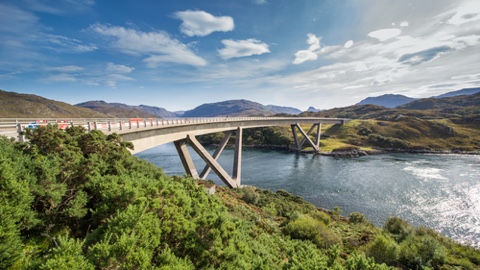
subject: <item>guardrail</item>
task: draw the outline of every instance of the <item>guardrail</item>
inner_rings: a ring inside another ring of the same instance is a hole
[[[83,126],[87,131],[96,130],[101,130],[107,133],[115,132],[125,130],[166,126],[195,124],[200,123],[206,123],[230,121],[255,120],[264,119],[282,119],[282,117],[216,117],[212,118],[71,118],[67,119],[63,118],[44,118],[40,119],[24,118],[0,118],[0,136],[4,136],[14,138],[19,141],[25,141],[22,131],[29,128],[34,129],[40,126],[55,125],[62,129],[72,126]]]

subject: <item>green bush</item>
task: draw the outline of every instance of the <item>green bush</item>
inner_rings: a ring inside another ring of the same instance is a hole
[[[408,222],[403,220],[403,219],[393,216],[395,217],[389,217],[385,223],[383,229],[387,232],[393,234],[393,238],[398,242],[400,242],[406,238],[412,231],[412,227]]]
[[[398,260],[399,256],[399,247],[395,241],[391,238],[380,234],[375,239],[375,240],[369,243],[366,248],[368,256],[375,258],[375,261],[379,263],[385,263],[394,266]]]
[[[400,245],[399,261],[404,265],[412,268],[427,267],[437,267],[444,264],[446,260],[446,249],[433,237],[429,235],[423,235],[421,236],[409,235]]]
[[[341,242],[340,238],[321,221],[315,219],[308,215],[300,215],[297,219],[290,221],[284,228],[285,232],[293,238],[298,239],[305,240],[309,240],[316,244],[319,248],[328,248],[329,246],[337,244]]]
[[[353,212],[349,214],[349,222],[354,223],[352,224],[365,223],[367,222],[367,220],[364,214],[357,212]]]
[[[372,144],[376,146],[384,148],[405,149],[409,148],[412,145],[408,142],[400,139],[389,137],[384,136],[376,134],[372,134],[368,135],[368,141]]]

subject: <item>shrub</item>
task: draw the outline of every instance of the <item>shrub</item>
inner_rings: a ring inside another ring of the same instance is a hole
[[[243,194],[242,199],[247,203],[256,205],[259,203],[260,195],[256,192],[256,188],[254,187],[247,186],[242,189]]]
[[[375,258],[375,261],[381,263],[385,263],[389,265],[393,265],[398,260],[399,254],[399,248],[396,242],[392,238],[382,235],[378,235],[375,240],[368,244],[367,249],[367,255]]]
[[[420,236],[410,235],[400,245],[400,250],[399,259],[402,264],[409,267],[413,268],[432,267],[436,267],[445,263],[446,257],[446,250],[436,239],[429,235],[424,235]]]
[[[367,222],[367,220],[364,214],[357,212],[353,212],[349,214],[349,222],[354,224],[363,223]]]
[[[412,226],[406,221],[402,220],[401,218],[397,217],[393,216],[395,217],[389,217],[383,227],[384,231],[388,232],[392,234],[393,234],[393,238],[398,242],[400,242],[404,239],[410,234],[412,230]]]
[[[384,136],[376,134],[370,134],[368,137],[368,141],[374,145],[380,147],[384,148],[388,148],[405,149],[410,147],[410,143],[406,141],[400,139],[389,137]]]
[[[297,239],[306,240],[310,240],[314,243],[319,247],[323,248],[327,248],[332,245],[337,244],[341,242],[340,238],[332,231],[321,221],[315,219],[308,215],[301,215],[296,219],[289,222],[285,227],[285,232],[293,238]]]

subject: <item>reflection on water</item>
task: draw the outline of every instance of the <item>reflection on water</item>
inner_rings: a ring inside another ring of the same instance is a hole
[[[453,238],[458,241],[468,243],[480,248],[480,173],[480,156],[391,154],[353,158],[338,158],[265,150],[243,149],[242,184],[273,190],[283,189],[303,197],[317,206],[330,209],[338,205],[346,216],[353,211],[363,212],[376,226],[381,226],[389,216],[396,215],[416,225],[425,225]],[[183,175],[184,171],[173,144],[156,147],[136,155],[150,161],[171,175]],[[219,162],[229,173],[232,169],[233,157],[233,150],[227,148],[220,157]],[[203,168],[204,162],[190,150],[197,168]],[[213,173],[208,177],[220,185],[224,185]]]

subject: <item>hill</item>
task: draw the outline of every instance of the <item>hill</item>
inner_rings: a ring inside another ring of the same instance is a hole
[[[22,94],[14,92],[9,92],[0,90],[0,117],[5,118],[27,118],[31,117],[54,118],[72,118],[81,117],[85,118],[106,117],[106,115],[102,113],[85,108],[76,107],[66,103],[47,99],[36,95],[28,94]]]
[[[404,105],[397,107],[404,109],[422,110],[441,109],[451,109],[467,107],[476,106],[480,106],[480,92],[470,95],[462,95],[450,97],[438,98],[427,98],[414,101]]]
[[[393,94],[386,94],[381,96],[373,97],[369,97],[363,100],[356,104],[357,105],[365,105],[369,104],[373,105],[382,106],[388,108],[394,108],[400,105],[402,105],[410,102],[416,100],[415,98],[411,98],[403,95]]]
[[[433,119],[446,118],[450,119],[465,118],[472,118],[479,119],[480,111],[480,93],[476,93],[478,94],[458,96],[447,98],[429,98],[416,100],[406,104],[393,108],[388,108],[376,105],[356,105],[345,107],[331,109],[318,112],[303,112],[300,116],[323,117],[332,117],[358,119],[386,119],[393,116],[402,115],[415,117],[425,119]]]
[[[165,118],[171,118],[180,117],[183,113],[184,112],[180,113],[171,112],[163,108],[150,106],[144,105],[141,105],[137,106],[132,106],[135,108],[147,113],[155,115],[156,117]]]
[[[301,112],[300,110],[294,108],[288,107],[283,107],[271,105],[266,106],[259,103],[246,100],[232,100],[214,103],[209,103],[201,105],[195,108],[184,113],[183,117],[205,117],[228,116],[267,116],[282,113],[297,114]]]
[[[158,116],[148,111],[144,111],[135,106],[132,106],[120,103],[108,103],[104,101],[89,101],[85,102],[74,105],[78,107],[86,108],[102,113],[111,117],[121,117],[125,118],[136,117],[144,117],[146,118],[151,117],[153,118]]]
[[[463,95],[471,95],[480,92],[480,88],[467,88],[459,90],[456,91],[448,92],[444,94],[436,96],[431,97],[433,98],[441,98],[458,96]]]

